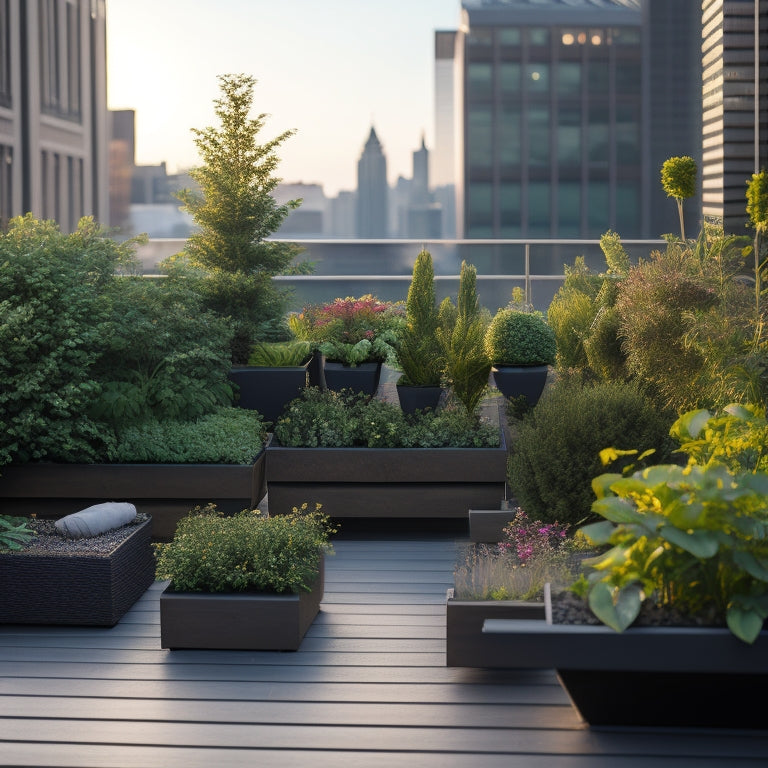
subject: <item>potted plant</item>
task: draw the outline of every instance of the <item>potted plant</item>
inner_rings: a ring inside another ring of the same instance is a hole
[[[508,667],[511,662],[503,637],[482,632],[483,624],[487,619],[516,619],[545,621],[544,584],[557,584],[563,588],[572,582],[578,571],[577,564],[585,548],[583,537],[568,537],[567,526],[530,519],[521,508],[507,512],[509,520],[497,544],[466,544],[461,550],[454,573],[454,587],[449,591],[446,606],[446,666],[491,667]]]
[[[81,510],[57,521],[16,517],[0,517],[0,624],[25,624],[114,626],[153,582],[155,569],[151,542],[152,518],[144,513],[138,513],[133,505],[107,503]]]
[[[233,366],[230,370],[229,379],[238,386],[237,406],[258,411],[268,423],[274,424],[282,413],[286,404],[298,396],[308,384],[308,368],[312,355],[310,342],[294,340],[281,342],[262,342],[254,345],[247,366]]]
[[[276,426],[266,453],[269,505],[271,513],[282,514],[290,511],[294,498],[312,495],[327,508],[342,510],[345,516],[384,518],[466,518],[468,507],[488,505],[503,496],[507,454],[500,427],[468,413],[460,406],[441,408],[437,413],[429,411],[406,415],[398,405],[360,394],[310,388],[290,404]]]
[[[304,504],[285,516],[266,516],[256,511],[245,510],[235,516],[223,517],[213,505],[197,509],[181,521],[172,542],[157,546],[157,578],[171,580],[160,598],[161,644],[165,648],[269,650],[297,650],[305,633],[318,613],[323,593],[323,555],[331,551],[329,536],[335,532],[319,505],[312,511]]]
[[[468,414],[474,414],[487,388],[490,369],[490,364],[484,348],[483,341],[488,322],[487,311],[480,305],[477,290],[477,276],[476,267],[462,261],[456,305],[447,296],[439,306],[437,338],[445,358],[445,377],[453,395],[464,407]]]
[[[668,463],[625,474],[608,473],[596,478],[594,512],[605,519],[582,529],[590,541],[604,551],[584,563],[585,572],[573,587],[587,602],[552,601],[553,625],[532,626],[529,622],[485,622],[486,632],[502,634],[514,666],[555,668],[576,707],[590,724],[766,728],[765,720],[753,704],[768,682],[768,632],[762,627],[768,612],[768,476],[760,467],[767,422],[748,408],[733,405],[720,417],[701,410],[684,414],[672,428],[690,459],[686,467]],[[585,605],[605,626],[582,623]],[[609,460],[617,451],[608,448],[603,455]]]
[[[349,389],[373,396],[378,388],[382,363],[394,359],[403,322],[403,309],[400,303],[384,302],[369,294],[359,297],[338,298],[329,304],[305,307],[302,312],[289,318],[290,327],[298,338],[314,342],[324,361],[323,372],[325,386],[332,390]]]
[[[405,323],[401,331],[396,358],[402,374],[397,383],[397,392],[401,407],[407,414],[427,408],[436,409],[443,391],[441,384],[446,359],[437,340],[438,310],[435,299],[434,272],[431,254],[425,249],[418,254],[414,264],[412,280],[407,294]]]
[[[493,365],[492,370],[495,384],[506,398],[525,397],[529,407],[535,406],[545,387],[549,366],[554,364],[557,350],[554,332],[547,323],[543,314],[537,311],[527,311],[511,306],[499,310],[493,318],[485,335],[485,350]]]

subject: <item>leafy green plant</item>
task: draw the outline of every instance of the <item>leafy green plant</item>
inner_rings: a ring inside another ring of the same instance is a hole
[[[274,174],[278,161],[276,150],[294,132],[286,131],[262,144],[258,140],[267,115],[250,116],[255,78],[241,74],[219,76],[221,95],[214,103],[219,126],[192,130],[203,164],[189,172],[201,191],[186,189],[177,194],[199,228],[188,240],[183,256],[164,265],[171,272],[180,271],[195,282],[208,307],[221,316],[230,318],[234,328],[231,351],[233,362],[245,364],[254,341],[280,338],[288,294],[276,286],[271,278],[286,271],[300,249],[293,244],[268,240],[299,201],[278,205],[271,194],[279,180]],[[194,269],[185,271],[185,260]]]
[[[28,528],[27,521],[23,518],[14,517],[5,515],[0,515],[0,551],[4,549],[21,550],[24,544],[33,538],[37,535],[35,531]]]
[[[344,447],[361,446],[375,448],[450,447],[490,447],[499,445],[499,429],[486,422],[480,422],[463,408],[446,407],[436,412],[404,414],[398,405],[346,391],[322,391],[316,388],[309,388],[290,404],[275,426],[274,435],[281,445],[295,447]]]
[[[117,272],[134,269],[133,242],[119,243],[109,239],[91,219],[82,219],[74,233],[64,235],[53,221],[41,221],[29,215],[10,220],[7,231],[0,233],[0,377],[3,383],[0,393],[0,464],[46,459],[53,460],[88,461],[100,456],[113,438],[109,430],[99,425],[90,414],[91,405],[100,392],[100,386],[93,369],[103,350],[103,330],[110,317],[109,289]]]
[[[438,313],[434,285],[434,272],[431,254],[426,249],[418,253],[414,266],[411,283],[407,295],[405,324],[401,331],[397,354],[397,361],[403,373],[400,383],[418,386],[440,386],[445,363],[444,356],[437,341]]]
[[[668,197],[674,198],[677,202],[681,231],[681,240],[685,240],[683,205],[684,200],[696,195],[697,163],[689,156],[668,158],[663,164],[661,170],[661,180],[662,186]]]
[[[700,466],[709,466],[715,463],[725,464],[732,471],[768,471],[768,423],[764,409],[751,405],[730,404],[717,414],[705,409],[695,410],[682,415],[673,425],[670,433],[681,445],[679,450]]]
[[[169,543],[156,545],[158,579],[171,579],[171,586],[175,591],[216,592],[268,591],[297,593],[311,590],[318,576],[321,552],[332,553],[329,536],[337,531],[318,505],[311,511],[306,503],[289,514],[269,517],[256,511],[245,510],[231,517],[223,517],[213,504],[197,509],[179,522],[173,540]]]
[[[219,409],[191,421],[163,420],[148,420],[136,425],[129,426],[119,431],[115,446],[108,453],[110,462],[151,463],[214,463],[251,464],[264,445],[265,429],[261,416],[254,411],[232,407]]]
[[[307,361],[311,354],[311,344],[306,341],[297,340],[290,342],[262,342],[255,345],[247,363],[252,366],[271,367],[294,367],[302,365]]]
[[[594,545],[610,549],[584,564],[588,567],[576,590],[587,596],[590,608],[601,621],[620,632],[632,623],[638,615],[644,600],[676,608],[679,613],[703,616],[711,622],[726,623],[733,633],[748,644],[755,641],[768,612],[768,474],[756,471],[733,470],[712,459],[705,464],[657,465],[626,475],[610,473],[599,475],[592,484],[597,497],[592,510],[606,519],[581,530]],[[709,452],[710,456],[722,449],[722,433],[707,432],[708,421],[699,415],[684,415],[685,423],[672,428],[706,444],[715,433],[721,445]]]
[[[441,304],[438,312],[439,326],[436,333],[446,359],[445,374],[454,395],[470,414],[474,414],[487,387],[491,365],[484,347],[485,333],[489,320],[480,307],[476,286],[477,273],[474,266],[462,262],[456,307],[448,297]]]
[[[398,303],[384,302],[369,294],[358,298],[350,297],[335,299],[332,303],[305,307],[300,314],[289,316],[289,326],[297,338],[314,343],[321,353],[329,360],[353,366],[366,362],[383,362],[395,359],[401,331],[404,321],[402,305]]]
[[[536,407],[515,426],[516,432],[508,464],[508,482],[512,492],[529,515],[547,522],[558,520],[564,524],[575,525],[589,518],[593,499],[590,480],[601,470],[600,451],[608,444],[630,449],[634,444],[656,449],[659,455],[667,457],[671,448],[667,432],[669,420],[662,415],[652,401],[632,385],[619,382],[609,382],[584,385],[578,381],[559,380],[542,398]]]
[[[552,365],[555,361],[556,351],[556,341],[554,333],[541,312],[533,311],[527,312],[509,308],[499,310],[493,318],[486,332],[484,340],[486,354],[494,365],[529,366]]]

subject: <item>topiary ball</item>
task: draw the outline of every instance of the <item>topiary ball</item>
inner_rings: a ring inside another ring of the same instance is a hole
[[[553,330],[547,323],[542,313],[537,311],[529,312],[509,308],[499,310],[492,320],[487,330],[484,341],[486,352],[493,364],[519,366],[554,365],[557,348],[555,334]]]

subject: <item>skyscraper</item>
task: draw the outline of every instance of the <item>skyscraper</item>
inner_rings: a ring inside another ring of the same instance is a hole
[[[700,159],[700,65],[694,58],[700,42],[698,0],[678,0],[674,2],[629,0],[464,0],[454,55],[462,125],[456,136],[461,163],[457,187],[459,198],[459,234],[467,237],[538,238],[596,237],[613,228],[624,237],[654,237],[671,230],[665,217],[674,210],[661,189],[658,172],[665,157],[687,154]],[[663,98],[673,102],[675,114],[665,113]]]
[[[768,2],[757,0],[751,3],[728,0],[703,0],[703,142],[704,146],[702,175],[704,215],[722,219],[726,231],[736,234],[747,234],[745,226],[748,222],[745,206],[746,183],[753,173],[768,167],[768,50],[765,41],[768,36]]]
[[[369,135],[358,163],[358,179],[356,203],[356,237],[364,239],[388,237],[388,193],[386,159],[380,142],[372,125]]]

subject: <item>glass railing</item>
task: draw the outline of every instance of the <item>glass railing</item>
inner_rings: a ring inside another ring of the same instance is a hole
[[[478,292],[481,303],[492,311],[508,303],[513,287],[521,287],[535,308],[545,311],[564,278],[565,265],[572,265],[578,256],[583,256],[586,265],[595,272],[605,271],[606,265],[598,240],[573,239],[489,240],[377,240],[328,239],[293,240],[304,249],[299,259],[314,262],[313,274],[282,276],[275,278],[282,284],[293,288],[292,308],[297,309],[307,303],[330,301],[339,296],[356,296],[372,293],[384,300],[405,300],[415,259],[421,247],[428,249],[433,257],[437,300],[456,295],[461,264],[465,260],[476,267],[478,275]],[[185,241],[174,239],[153,239],[137,250],[145,274],[154,274],[161,259],[183,250]],[[664,246],[664,240],[626,240],[623,244],[633,262]]]

